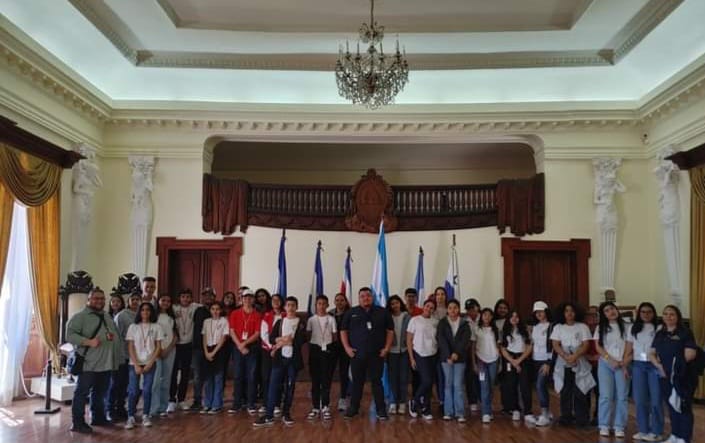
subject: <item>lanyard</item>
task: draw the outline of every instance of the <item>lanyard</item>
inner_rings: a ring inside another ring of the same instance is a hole
[[[150,340],[151,334],[151,323],[147,325],[147,330],[145,334],[144,322],[143,324],[142,322],[139,326],[143,351],[149,351],[148,345]]]
[[[212,345],[217,345],[218,342],[223,330],[222,326],[223,322],[217,321],[221,319],[219,318],[217,319],[209,319],[212,320],[209,325],[208,332],[209,343],[212,343]]]
[[[327,344],[326,339],[326,334],[330,328],[330,324],[328,319],[327,316],[322,317],[317,315],[314,324],[316,324],[318,329],[321,333],[321,345]],[[325,318],[326,320],[325,324],[322,328],[319,318]]]

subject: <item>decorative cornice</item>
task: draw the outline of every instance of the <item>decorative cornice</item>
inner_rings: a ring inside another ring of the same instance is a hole
[[[141,67],[153,67],[227,69],[333,71],[337,54],[299,53],[284,53],[278,54],[163,51],[142,47],[137,36],[130,30],[128,25],[102,0],[69,0],[73,6],[91,22],[132,64]],[[635,47],[662,21],[681,4],[684,0],[650,0],[625,26],[618,31],[605,48],[576,51],[540,51],[438,54],[407,54],[408,61],[415,70],[503,69],[555,67],[576,67],[612,65],[617,63]],[[178,27],[181,20],[166,1],[158,1],[171,21]]]
[[[703,55],[659,88],[657,88],[645,97],[644,103],[637,110],[639,117],[641,123],[649,123],[660,119],[671,114],[676,111],[691,104],[695,100],[705,97],[705,55]]]

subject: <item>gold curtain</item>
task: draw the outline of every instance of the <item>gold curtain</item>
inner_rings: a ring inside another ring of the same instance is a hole
[[[697,343],[701,345],[705,342],[705,166],[689,169],[692,190],[691,195],[691,247],[690,292],[690,315],[693,332]],[[695,398],[705,398],[705,377],[701,377]]]
[[[58,336],[59,326],[58,315],[59,309],[58,305],[60,242],[60,192],[56,192],[43,206],[29,207],[27,211],[31,267],[33,276],[34,300],[35,311],[38,315],[38,325],[46,346],[55,356],[58,350]]]
[[[4,273],[9,246],[14,202],[13,196],[7,191],[0,180],[0,288],[2,288]]]
[[[43,204],[57,193],[61,181],[62,171],[61,167],[15,149],[0,143],[0,176],[6,187],[16,199],[27,206],[38,206]]]

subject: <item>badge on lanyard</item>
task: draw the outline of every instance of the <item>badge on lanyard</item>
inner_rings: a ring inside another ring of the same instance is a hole
[[[243,331],[242,336],[242,340],[247,340],[248,338],[248,331]]]
[[[321,348],[323,352],[326,352],[327,350],[327,344],[323,343],[325,344],[322,344]]]
[[[511,372],[512,371],[512,367],[511,363],[508,362],[507,364],[507,368],[506,370],[507,372]]]
[[[484,370],[478,374],[479,376],[479,381],[485,381],[486,375],[485,377],[485,372]]]
[[[372,330],[372,325],[371,321],[367,321],[366,326],[367,324],[367,328],[368,330]]]

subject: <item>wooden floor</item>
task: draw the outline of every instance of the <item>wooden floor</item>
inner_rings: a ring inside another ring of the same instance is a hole
[[[492,424],[483,426],[478,415],[472,415],[466,424],[461,425],[455,422],[444,422],[439,417],[430,422],[405,416],[393,416],[388,422],[379,422],[364,409],[362,415],[348,421],[336,412],[331,423],[310,422],[304,417],[310,408],[309,392],[310,384],[297,383],[296,399],[292,414],[297,423],[286,427],[278,420],[273,427],[256,429],[252,425],[253,418],[243,412],[230,416],[224,413],[217,416],[205,416],[180,411],[170,417],[155,420],[152,428],[138,427],[128,432],[120,426],[109,428],[96,428],[92,435],[74,435],[68,431],[71,421],[70,406],[63,405],[59,413],[51,416],[34,415],[32,411],[43,407],[43,400],[34,399],[17,401],[9,408],[0,408],[0,443],[54,442],[113,442],[118,441],[167,442],[212,443],[224,441],[253,443],[258,442],[314,443],[345,442],[355,443],[370,442],[432,442],[437,443],[464,442],[511,443],[577,443],[618,441],[599,437],[596,430],[576,430],[555,425],[547,428],[535,428],[512,422],[510,417],[496,415]],[[705,407],[696,405],[696,437],[693,442],[705,442]],[[631,435],[636,432],[633,411],[631,407],[627,438],[619,441],[631,442]],[[368,392],[362,404],[369,405],[370,396]],[[551,406],[557,406],[557,398],[553,397]],[[337,383],[333,392],[337,401]],[[232,392],[228,386],[226,393]]]

